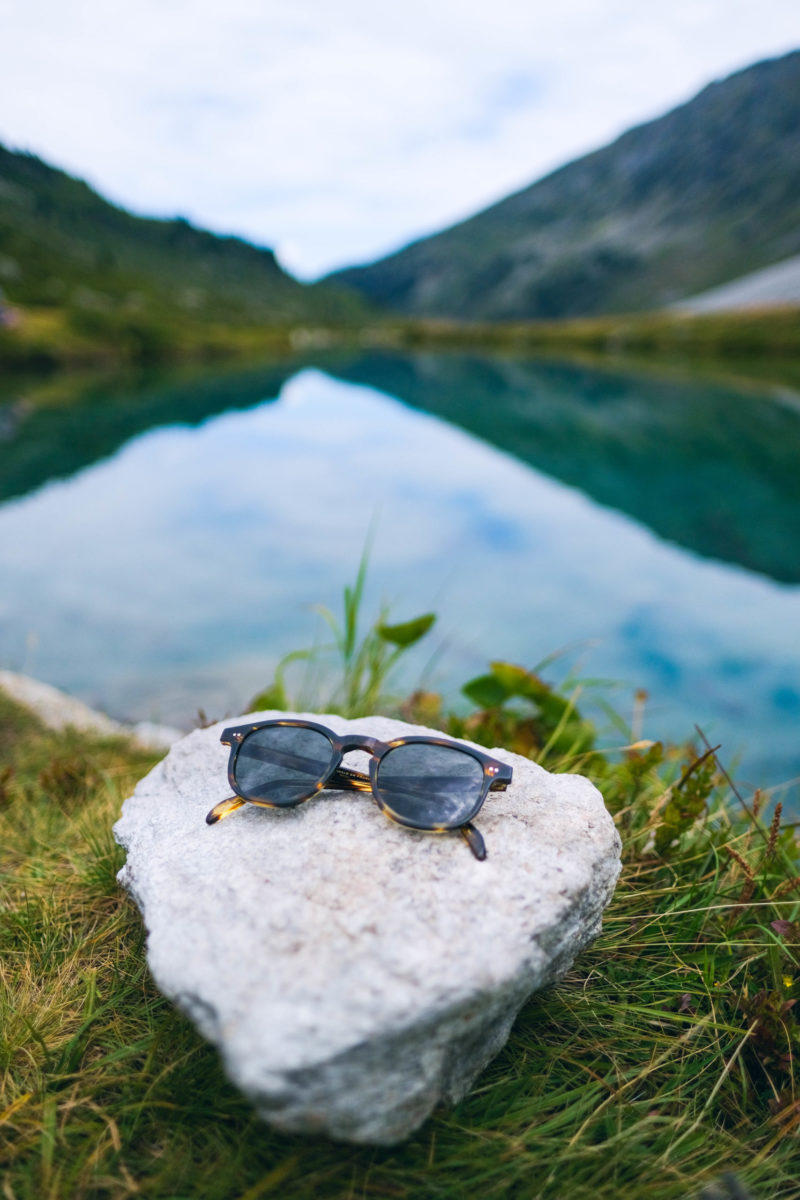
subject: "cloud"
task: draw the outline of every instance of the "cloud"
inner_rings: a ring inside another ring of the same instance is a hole
[[[332,8],[318,0],[225,0],[142,0],[136,7],[102,0],[31,0],[6,20],[0,60],[0,139],[30,149],[88,179],[104,193],[140,212],[186,215],[217,230],[237,232],[275,247],[286,265],[304,276],[375,256],[489,204],[570,158],[687,98],[703,84],[755,59],[793,48],[797,38],[795,0],[678,0],[667,10],[629,0],[564,0],[556,6],[509,0],[408,0],[403,7],[344,0]]]

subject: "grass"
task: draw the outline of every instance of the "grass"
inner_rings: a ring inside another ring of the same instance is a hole
[[[0,365],[10,370],[44,370],[62,367],[75,371],[87,368],[111,369],[129,366],[145,367],[163,364],[210,363],[231,360],[252,360],[291,350],[298,337],[289,326],[245,325],[226,324],[223,320],[201,322],[170,311],[152,317],[118,316],[77,323],[67,309],[53,306],[16,309],[21,317],[17,326],[0,330]]]
[[[743,364],[768,356],[791,360],[800,352],[800,305],[785,305],[766,308],[693,315],[683,312],[658,311],[566,319],[488,323],[474,323],[440,320],[410,320],[393,324],[394,338],[409,346],[463,346],[522,351],[582,351],[604,355],[665,358],[671,360],[709,360]]]
[[[703,760],[645,742],[616,756],[598,755],[572,698],[558,697],[535,677],[505,664],[497,664],[466,689],[481,708],[458,724],[473,734],[497,732],[553,769],[579,765],[598,780],[623,837],[624,870],[600,937],[559,985],[533,997],[522,1011],[508,1044],[460,1106],[437,1112],[412,1139],[393,1149],[358,1148],[274,1133],[225,1079],[214,1051],[154,988],[147,973],[139,914],[115,881],[123,857],[110,832],[122,800],[154,759],[123,740],[49,731],[11,701],[0,696],[0,1191],[7,1200],[150,1197],[164,1200],[190,1198],[458,1198],[469,1196],[586,1200],[742,1196],[785,1198],[800,1196],[800,1106],[797,1021],[800,870],[794,828],[780,826],[780,811],[763,817],[735,802],[712,754]],[[405,704],[409,715],[436,716],[437,697],[418,695]]]
[[[180,363],[250,360],[293,349],[322,350],[344,346],[485,350],[509,353],[563,353],[702,366],[718,370],[723,362],[729,371],[776,373],[792,368],[800,351],[800,306],[696,315],[666,312],[651,312],[545,321],[482,323],[352,315],[339,326],[319,319],[287,319],[280,324],[252,321],[236,324],[220,318],[200,320],[168,307],[154,314],[77,314],[65,306],[18,306],[19,322],[14,328],[0,328],[0,364],[8,369],[103,368]]]

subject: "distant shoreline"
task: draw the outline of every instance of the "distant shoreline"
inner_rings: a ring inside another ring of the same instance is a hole
[[[0,327],[0,367],[15,370],[87,369],[253,360],[271,355],[332,348],[453,349],[525,352],[583,352],[612,357],[627,355],[663,358],[754,360],[772,358],[789,361],[800,357],[800,305],[783,305],[769,308],[695,314],[679,310],[550,321],[487,323],[392,318],[361,325],[238,326],[161,323],[157,340],[144,338],[136,325],[110,334],[75,332],[62,309],[14,308],[15,319]]]

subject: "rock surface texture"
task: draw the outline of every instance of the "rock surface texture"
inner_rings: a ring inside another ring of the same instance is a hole
[[[408,1136],[440,1101],[456,1102],[505,1042],[516,1014],[528,995],[562,976],[578,952],[597,935],[619,872],[619,838],[598,791],[583,776],[550,774],[530,761],[501,749],[489,751],[515,768],[508,791],[490,794],[476,822],[487,842],[488,860],[477,862],[459,835],[414,832],[389,822],[367,793],[325,792],[295,809],[279,811],[247,806],[213,827],[204,824],[207,809],[229,794],[221,724],[189,734],[141,781],[114,830],[128,857],[119,877],[139,904],[148,932],[148,963],[157,984],[219,1049],[229,1075],[271,1124],[286,1130],[320,1132],[354,1142],[389,1144]],[[384,741],[406,734],[436,732],[385,718],[355,719],[305,714],[337,731],[355,730]],[[368,756],[356,751],[344,760],[351,767],[364,770]]]

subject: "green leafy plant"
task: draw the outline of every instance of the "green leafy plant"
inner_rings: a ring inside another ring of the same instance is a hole
[[[318,604],[315,608],[332,635],[333,641],[290,652],[280,660],[271,684],[251,699],[250,711],[298,708],[313,704],[325,711],[353,717],[374,713],[392,704],[386,690],[390,676],[399,659],[431,630],[436,620],[435,614],[427,613],[402,623],[389,623],[389,608],[383,605],[379,614],[363,635],[358,636],[370,548],[369,539],[362,555],[354,584],[344,588],[342,617],[338,618],[329,608]],[[303,686],[296,699],[289,690],[286,677],[287,667],[303,661],[309,667]],[[334,661],[328,675],[338,676],[338,680],[323,701],[325,666],[331,667],[331,657]]]
[[[544,680],[534,671],[504,661],[492,661],[489,672],[473,679],[463,686],[462,693],[480,709],[464,722],[464,729],[479,741],[486,738],[491,745],[501,743],[539,761],[549,758],[578,760],[585,757],[594,749],[596,737],[594,725],[578,711],[579,685],[566,695]]]

